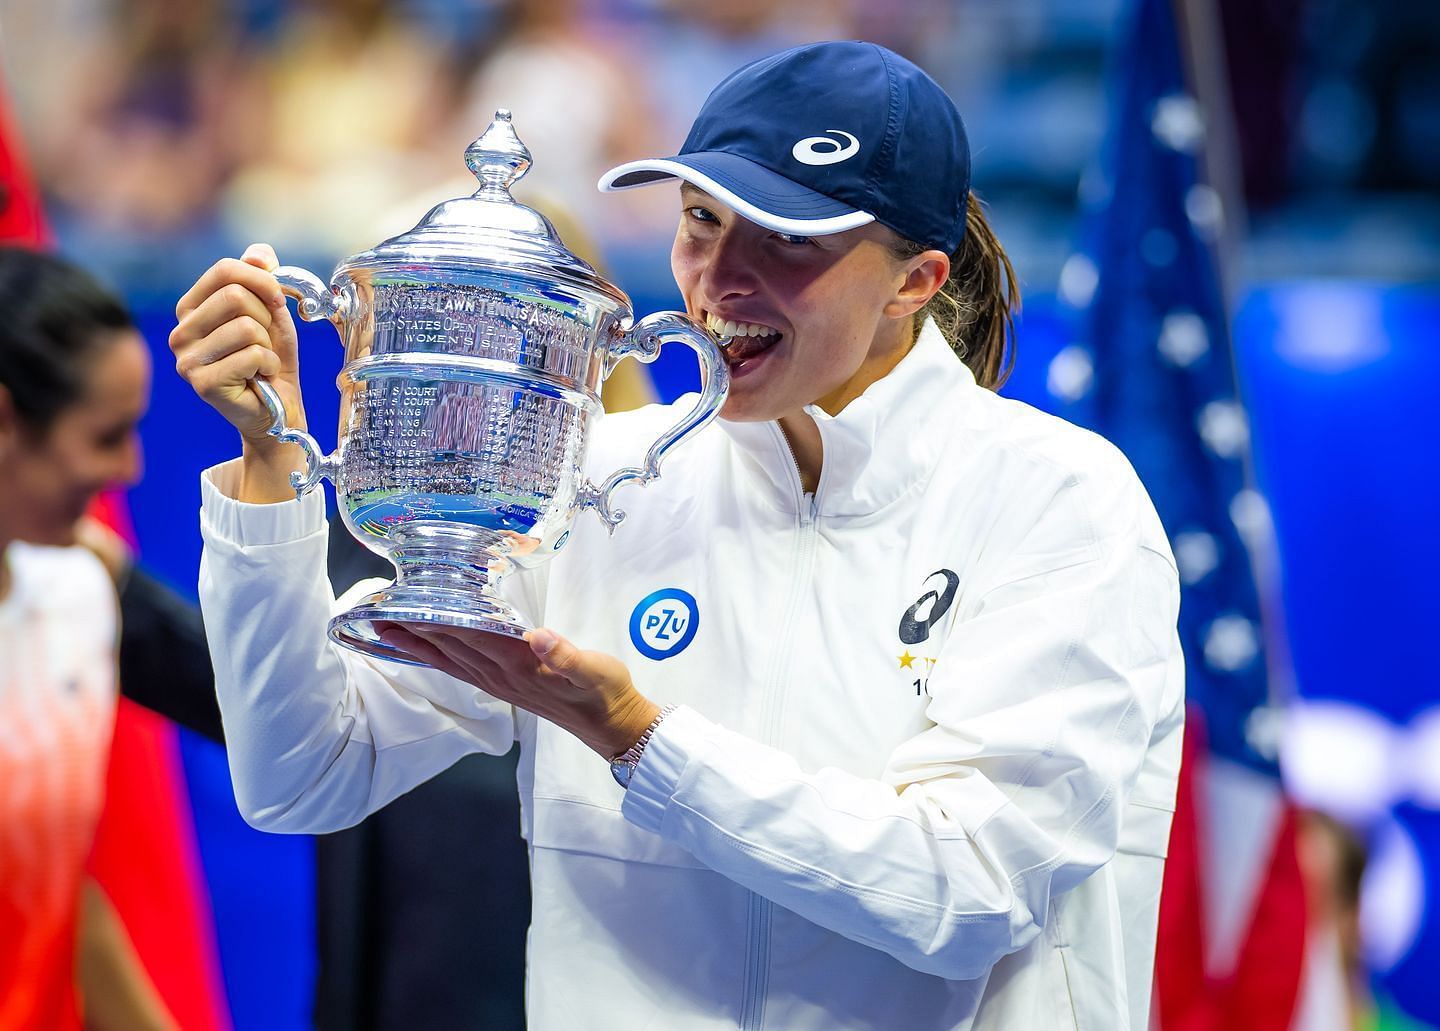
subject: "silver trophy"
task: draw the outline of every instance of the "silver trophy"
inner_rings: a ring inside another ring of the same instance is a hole
[[[658,313],[633,324],[629,298],[565,248],[547,218],[511,198],[509,188],[530,166],[530,154],[514,132],[509,111],[502,110],[464,157],[481,184],[476,194],[437,205],[414,229],[340,263],[328,286],[303,268],[281,267],[275,274],[304,319],[333,321],[345,342],[337,451],[327,457],[310,434],[285,426],[283,405],[270,383],[254,381],[272,416],[271,434],[303,448],[308,468],[291,476],[298,497],[330,477],[346,527],[361,543],[395,563],[396,581],[330,621],[329,636],[345,647],[399,661],[411,661],[378,639],[377,622],[440,624],[520,637],[529,627],[495,589],[507,571],[545,561],[566,544],[573,521],[587,507],[613,530],[625,517],[612,503],[619,486],[655,480],[665,454],[713,420],[728,393],[729,374],[714,337],[683,313]],[[581,473],[591,426],[601,409],[599,385],[623,356],[651,362],[664,343],[685,342],[698,354],[703,385],[694,408],[650,446],[643,466],[619,469],[597,486]]]

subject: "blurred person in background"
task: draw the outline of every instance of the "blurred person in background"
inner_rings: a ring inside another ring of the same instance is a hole
[[[711,90],[737,67],[801,42],[818,39],[870,38],[856,35],[856,11],[852,0],[809,0],[803,3],[776,4],[763,0],[663,0],[657,5],[659,17],[644,31],[650,89],[663,116],[666,138],[681,136]],[[887,5],[884,12],[893,16],[898,9]]]
[[[149,401],[149,353],[122,305],[85,274],[58,259],[14,247],[0,249],[0,503],[0,1028],[81,1028],[126,1030],[174,1026],[104,893],[86,877],[85,867],[100,809],[116,700],[118,618],[115,588],[95,556],[75,544],[86,509],[102,488],[136,481],[142,468],[136,426]]]
[[[1360,897],[1367,855],[1363,840],[1349,826],[1325,813],[1313,809],[1301,813],[1297,853],[1305,885],[1307,907],[1306,924],[1308,935],[1332,938],[1335,946],[1330,955],[1340,968],[1335,982],[1341,989],[1346,1012],[1343,1026],[1358,1031],[1374,1026],[1373,1001],[1370,996],[1361,936]]]
[[[644,99],[651,112],[651,141],[636,140],[634,146],[595,168],[591,181],[605,169],[635,153],[654,153],[657,141],[683,138],[693,117],[713,88],[736,68],[767,55],[810,40],[873,38],[856,33],[852,0],[810,0],[776,5],[765,0],[658,0],[643,21],[619,26],[631,48],[644,56],[631,67],[629,89]],[[674,219],[672,199],[659,191],[628,191],[591,207],[597,214],[597,233],[627,286],[634,292],[668,298],[674,287],[666,269]]]
[[[1325,1015],[1336,1019],[1329,1025],[1358,1031],[1433,1031],[1433,1025],[1407,1017],[1383,988],[1374,983],[1366,958],[1361,899],[1371,855],[1363,833],[1335,816],[1316,808],[1301,811],[1298,856],[1305,883],[1307,934],[1334,944],[1322,954],[1340,967],[1332,983],[1338,991],[1325,999],[1338,1011]],[[1297,1017],[1296,1027],[1319,1026],[1312,1018],[1311,1024]]]
[[[309,831],[351,824],[472,751],[506,751],[517,738],[533,886],[526,1007],[534,1029],[591,1026],[861,1028],[1137,1027],[1147,1023],[1159,888],[1179,760],[1183,694],[1176,568],[1153,508],[1123,456],[1094,436],[992,393],[1005,376],[1014,276],[970,189],[969,148],[957,110],[931,78],[897,55],[864,43],[804,46],[740,70],[710,96],[679,156],[621,165],[601,181],[612,189],[682,178],[672,268],[691,314],[722,336],[733,385],[720,420],[675,456],[611,541],[598,522],[576,523],[570,548],[536,575],[509,579],[521,607],[601,650],[583,651],[544,628],[520,640],[469,631],[382,629],[385,641],[433,668],[391,666],[330,645],[323,630],[337,601],[324,580],[324,507],[315,495],[296,503],[289,481],[297,456],[274,442],[249,380],[268,375],[302,427],[294,327],[263,244],[212,266],[180,301],[171,341],[180,374],[242,434],[242,457],[203,476],[201,596],[211,620],[237,796],[246,818],[268,830]],[[590,446],[593,472],[622,464],[689,405],[603,420]]]
[[[636,88],[636,73],[650,59],[619,26],[601,19],[585,18],[583,0],[503,0],[495,33],[461,63],[473,67],[458,114],[456,140],[472,140],[488,125],[499,107],[511,110],[520,133],[537,159],[519,188],[521,195],[532,191],[561,205],[591,234],[619,245],[657,230],[652,206],[632,205],[619,212],[596,203],[594,181],[598,171],[619,161],[623,155],[649,150],[654,146],[656,120],[649,92]]]
[[[36,53],[27,58],[71,69],[61,103],[47,104],[43,119],[31,118],[37,178],[44,183],[55,216],[98,240],[179,236],[209,228],[222,188],[253,146],[257,99],[252,57],[225,0],[114,0],[102,15],[88,19],[89,32],[67,43],[65,55]],[[8,48],[18,81],[26,77],[25,58],[14,56],[20,40],[12,40]]]
[[[223,198],[223,217],[232,230],[261,235],[304,255],[346,253],[358,249],[358,241],[373,242],[376,212],[386,212],[413,193],[417,185],[445,178],[470,136],[456,147],[445,132],[456,106],[456,71],[450,42],[430,36],[398,7],[383,0],[304,0],[291,6],[259,67],[260,89],[254,119],[259,128],[256,141]]]

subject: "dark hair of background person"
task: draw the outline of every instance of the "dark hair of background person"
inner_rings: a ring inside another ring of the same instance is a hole
[[[124,304],[81,268],[52,255],[22,247],[0,246],[0,381],[25,424],[36,433],[44,433],[60,413],[84,395],[89,365],[115,334],[136,329]],[[213,740],[224,742],[208,649],[198,608],[140,569],[133,568],[118,585],[122,627],[119,651],[119,674],[121,694]]]
[[[980,386],[994,390],[1004,384],[1014,366],[1014,317],[1020,308],[1020,291],[1013,267],[988,222],[981,202],[972,191],[968,197],[965,237],[951,257],[951,269],[947,281],[922,310],[916,322],[916,333],[926,317],[933,319],[953,350],[970,368]],[[903,261],[930,248],[902,238],[892,252]]]
[[[54,256],[8,245],[0,248],[0,385],[8,390],[15,410],[29,427],[42,432],[66,406],[78,400],[84,391],[87,366],[94,355],[117,332],[134,329],[134,324],[124,305],[86,272]]]

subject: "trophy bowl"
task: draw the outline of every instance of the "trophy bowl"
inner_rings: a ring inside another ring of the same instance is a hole
[[[481,185],[474,195],[439,204],[414,229],[340,263],[328,284],[301,268],[282,266],[274,274],[305,320],[326,319],[336,324],[345,346],[337,451],[327,457],[310,434],[287,427],[280,397],[262,378],[254,382],[272,417],[271,434],[302,446],[307,468],[291,477],[299,497],[325,477],[334,482],[340,516],[353,536],[396,566],[396,580],[331,620],[328,635],[343,646],[396,661],[414,662],[379,639],[378,623],[440,624],[520,637],[530,627],[497,590],[507,572],[546,561],[566,544],[575,517],[590,507],[612,531],[625,517],[611,502],[616,488],[657,478],[664,455],[713,420],[728,393],[728,370],[714,337],[685,314],[664,311],[633,324],[629,299],[563,246],[548,219],[512,199],[509,189],[531,162],[504,109],[465,154]],[[597,486],[582,474],[590,430],[601,413],[600,385],[619,360],[629,355],[648,363],[668,342],[684,342],[699,358],[703,386],[694,408],[650,446],[643,465],[618,470]]]

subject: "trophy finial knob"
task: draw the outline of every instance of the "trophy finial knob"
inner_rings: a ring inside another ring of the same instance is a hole
[[[526,174],[531,164],[531,155],[514,130],[511,111],[502,108],[497,110],[493,121],[482,135],[469,145],[465,153],[466,164],[481,183],[480,194],[497,199],[508,198],[510,187]]]

